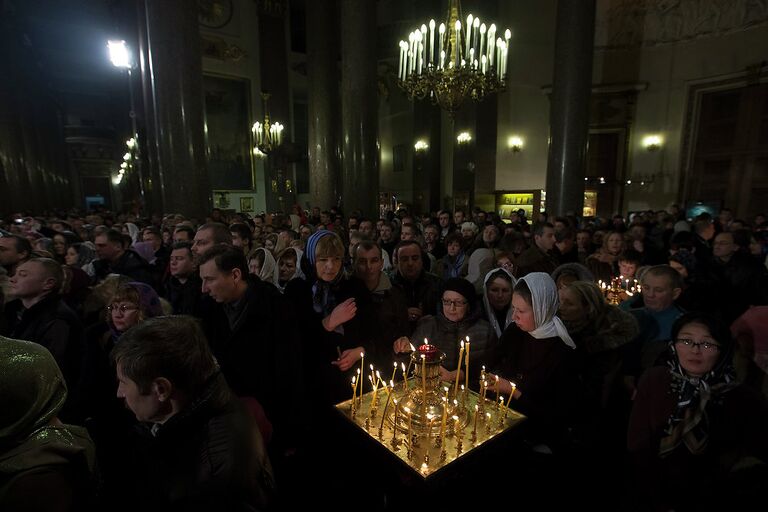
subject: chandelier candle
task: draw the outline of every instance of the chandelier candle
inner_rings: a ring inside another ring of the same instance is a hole
[[[454,397],[457,397],[459,382],[461,366],[464,353],[464,343],[463,339],[460,343],[460,349],[457,368],[456,373],[454,389]]]
[[[466,336],[466,344],[465,367],[465,389],[469,390],[469,372],[470,350],[470,340],[469,336]]]

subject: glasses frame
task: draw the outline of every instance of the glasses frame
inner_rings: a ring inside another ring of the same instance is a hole
[[[692,349],[698,347],[704,352],[707,351],[711,352],[714,351],[718,351],[722,348],[719,344],[706,341],[699,342],[689,339],[682,338],[684,339],[676,339],[675,342],[676,345],[682,345],[688,348]]]

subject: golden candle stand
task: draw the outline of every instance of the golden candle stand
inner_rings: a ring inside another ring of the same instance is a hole
[[[608,283],[599,279],[597,283],[607,302],[612,305],[618,305],[625,300],[641,292],[641,286],[637,279],[625,279],[624,276],[613,277]]]
[[[337,409],[349,420],[420,475],[425,478],[457,460],[505,431],[518,425],[524,420],[525,416],[495,401],[481,398],[479,394],[469,390],[460,391],[458,396],[449,396],[450,388],[439,380],[439,369],[445,355],[432,346],[423,345],[410,356],[415,375],[404,383],[364,394],[353,408],[353,400],[347,400],[336,405]]]

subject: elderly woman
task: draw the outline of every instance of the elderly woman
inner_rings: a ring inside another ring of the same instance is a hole
[[[518,280],[512,275],[511,271],[504,268],[491,269],[485,276],[484,281],[483,303],[485,316],[499,339],[507,327],[512,323],[513,311],[511,303],[513,290]]]
[[[567,422],[572,411],[575,387],[575,344],[557,314],[559,303],[558,294],[555,283],[547,273],[533,272],[520,279],[514,287],[512,301],[514,325],[510,325],[501,337],[491,368],[497,370],[499,379],[493,374],[488,375],[491,388],[504,397],[514,391],[514,407],[529,417],[531,435],[538,441],[548,444],[551,448],[562,442],[566,432]]]
[[[636,474],[633,480],[637,490],[636,502],[650,510],[709,510],[723,506],[735,510],[754,508],[753,497],[760,496],[767,476],[768,450],[768,405],[763,397],[735,380],[731,360],[733,343],[728,330],[710,315],[689,313],[680,317],[673,325],[669,365],[654,367],[646,372],[640,381],[631,416],[628,434],[628,446]]]
[[[278,255],[274,273],[273,281],[281,292],[284,292],[285,287],[290,280],[297,278],[304,278],[304,275],[300,268],[299,263],[304,252],[289,246]]]
[[[476,382],[475,375],[479,373],[481,366],[487,363],[489,355],[497,343],[497,337],[490,324],[483,317],[474,288],[467,280],[459,278],[451,278],[446,283],[437,315],[428,315],[419,319],[411,339],[414,345],[422,345],[426,339],[430,345],[435,345],[446,354],[440,373],[442,381],[451,381],[455,379],[455,373],[458,366],[459,342],[469,336],[471,344],[470,367],[472,384]],[[411,349],[406,339],[395,341],[394,349],[396,353],[406,352]]]
[[[57,417],[67,399],[67,389],[57,364],[50,352],[39,344],[0,337],[0,455],[0,511],[67,511],[90,510],[93,504],[95,453],[93,442],[84,428],[63,424]]]
[[[615,392],[621,367],[621,355],[618,349],[633,340],[639,331],[637,322],[632,315],[608,304],[598,286],[594,282],[576,281],[565,287],[559,289],[560,306],[559,315],[576,345],[579,359],[579,369],[586,391],[588,403],[593,406],[590,410],[604,409]]]
[[[305,364],[306,380],[315,384],[318,392],[312,395],[322,403],[337,403],[349,396],[349,384],[362,353],[372,348],[372,333],[375,328],[369,294],[363,282],[355,277],[348,277],[343,271],[342,261],[345,255],[345,249],[341,238],[333,232],[321,230],[312,234],[307,241],[307,248],[300,261],[301,270],[307,278],[289,280],[284,292],[294,305],[301,324]]]

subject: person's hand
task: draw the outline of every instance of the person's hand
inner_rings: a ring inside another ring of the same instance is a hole
[[[334,308],[330,315],[323,320],[323,326],[328,332],[332,332],[340,325],[354,318],[356,311],[355,298],[350,298],[339,304]]]
[[[454,382],[456,378],[456,374],[457,370],[452,371],[440,366],[439,369],[439,377],[441,381],[446,382]],[[461,371],[459,377],[460,381],[463,377],[463,371]]]
[[[487,389],[494,392],[498,395],[504,395],[509,396],[513,389],[511,381],[502,377],[487,372],[486,376],[486,380],[488,383]],[[515,385],[515,398],[517,399],[522,395]]]
[[[393,344],[393,351],[397,354],[404,353],[408,353],[412,351],[411,347],[412,345],[408,337],[403,336],[397,339]]]
[[[408,308],[408,319],[411,321],[415,321],[422,317],[423,313],[421,309],[414,307],[410,307],[412,308]]]
[[[344,372],[354,366],[361,357],[360,355],[365,349],[361,346],[343,351],[340,356],[337,360],[332,362],[332,364],[338,367],[340,371]]]

